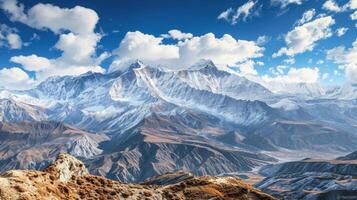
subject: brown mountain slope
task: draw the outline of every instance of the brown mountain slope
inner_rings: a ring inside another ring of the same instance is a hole
[[[57,160],[51,165],[43,171],[19,170],[8,171],[0,176],[0,199],[12,200],[13,199],[243,199],[241,200],[260,199],[269,200],[274,198],[258,190],[236,178],[230,177],[211,177],[207,176],[201,177],[196,177],[190,176],[180,181],[166,185],[130,184],[125,184],[102,177],[90,175],[82,162],[67,154],[60,154]],[[162,182],[157,179],[163,178],[167,179],[169,177],[176,179],[174,174],[154,178],[157,182]],[[178,175],[183,176],[179,172]]]

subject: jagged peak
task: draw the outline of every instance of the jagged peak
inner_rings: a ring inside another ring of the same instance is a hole
[[[60,153],[55,162],[49,166],[44,170],[45,172],[50,173],[56,176],[60,181],[65,182],[69,181],[72,177],[73,176],[79,176],[88,175],[89,173],[85,166],[81,161],[70,155],[65,153]]]

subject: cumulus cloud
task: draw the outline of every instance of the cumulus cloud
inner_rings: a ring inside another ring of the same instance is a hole
[[[282,70],[277,75],[272,77],[267,75],[262,76],[262,80],[269,83],[270,82],[290,83],[316,83],[319,79],[320,75],[319,74],[319,69],[317,68],[311,68],[305,67],[301,68],[297,68],[291,67],[293,68],[289,68],[288,72],[284,75]],[[283,68],[281,69],[285,69],[287,68]]]
[[[95,53],[97,42],[102,38],[97,34],[92,34],[78,35],[71,33],[67,33],[69,34],[61,34],[59,39],[55,46],[55,47],[63,52],[61,58],[59,58],[63,60],[66,62],[74,64],[89,64],[93,62],[93,57]]]
[[[312,51],[315,46],[317,41],[328,38],[328,37],[332,36],[332,32],[330,27],[336,22],[330,15],[325,17],[321,17],[312,21],[296,27],[291,31],[287,33],[284,39],[287,46],[282,48],[276,53],[273,54],[273,57],[276,57],[284,55],[292,56],[302,53],[306,51]]]
[[[286,65],[277,65],[279,66],[269,68],[269,72],[272,74],[267,74],[260,76],[248,75],[244,77],[261,84],[273,92],[278,93],[282,92],[283,93],[297,92],[300,93],[300,92],[304,93],[305,91],[301,89],[300,84],[304,84],[311,85],[317,84],[321,79],[320,72],[317,67],[299,67],[301,68],[290,67]]]
[[[257,12],[253,12],[254,7],[256,7],[256,2],[252,0],[250,0],[244,4],[236,9],[236,11],[235,11],[231,8],[228,9],[224,11],[216,18],[221,19],[222,19],[227,21],[233,25],[237,23],[238,21],[243,20],[241,21],[246,21],[247,18],[253,15],[257,15]]]
[[[31,71],[37,72],[49,69],[50,68],[54,67],[48,59],[43,57],[37,57],[39,56],[32,54],[34,55],[26,56],[21,56],[23,55],[11,57],[10,61],[21,64],[26,70]]]
[[[28,76],[28,74],[20,68],[14,67],[12,68],[6,68],[0,69],[0,86],[3,87],[10,89],[26,89],[31,88],[34,84],[34,80]]]
[[[330,11],[336,12],[340,12],[342,11],[342,7],[341,9],[337,4],[337,3],[332,0],[327,0],[323,5],[323,9]]]
[[[26,55],[15,56],[10,59],[12,62],[20,64],[26,70],[35,72],[36,81],[41,81],[49,76],[60,75],[77,75],[89,71],[102,72],[106,71],[98,65],[106,58],[108,53],[104,52],[101,56],[97,57],[96,52],[97,43],[101,40],[102,35],[95,32],[95,28],[99,18],[96,12],[93,10],[79,6],[71,8],[63,8],[50,4],[45,4],[39,3],[26,10],[24,5],[14,0],[2,0],[0,3],[0,8],[6,12],[12,22],[20,22],[34,28],[41,30],[49,30],[60,37],[54,47],[61,52],[61,56],[56,58],[51,59],[36,55]],[[16,37],[12,36],[12,45],[16,45]]]
[[[27,13],[25,12],[24,5],[19,3],[15,0],[3,0],[1,7],[4,11],[6,11],[12,21],[16,21],[21,22],[31,27],[39,29],[49,29],[54,32],[58,34],[66,30],[70,31],[77,34],[85,34],[92,33],[97,23],[99,18],[96,12],[90,9],[79,6],[77,6],[71,9],[63,8],[58,7],[51,4],[43,4],[41,3],[37,4],[28,10]]]
[[[239,75],[245,76],[256,75],[254,76],[258,75],[258,73],[256,69],[255,70],[255,65],[259,65],[259,63],[257,63],[252,60],[248,60],[248,61],[241,63],[235,66],[234,68],[237,68],[239,71]]]
[[[179,58],[179,48],[175,45],[167,45],[162,43],[163,39],[162,37],[156,37],[152,35],[142,33],[138,31],[133,32],[128,32],[120,43],[119,47],[113,53],[118,56],[124,61],[126,60],[141,59],[148,62],[162,60],[174,59]]]
[[[177,40],[183,40],[188,39],[193,37],[194,36],[190,33],[184,33],[179,30],[175,29],[168,31],[168,34],[162,34],[161,36],[165,38],[171,38]]]
[[[316,14],[316,13],[315,9],[312,9],[308,10],[304,12],[302,18],[296,23],[299,25],[305,24],[307,22],[311,21]]]
[[[355,0],[350,0],[349,2],[342,6],[338,5],[334,0],[327,0],[323,5],[323,7],[322,8],[329,11],[338,13],[339,12],[343,12],[351,10],[357,9],[357,1]]]
[[[23,45],[21,37],[19,36],[17,32],[18,32],[17,29],[8,27],[8,26],[4,24],[0,24],[0,47],[6,47],[12,49],[21,49]]]
[[[37,29],[46,29],[50,30],[54,33],[59,35],[59,40],[55,46],[55,47],[63,52],[61,59],[71,64],[80,62],[80,64],[86,63],[90,63],[91,58],[94,54],[97,43],[101,38],[101,35],[94,32],[95,27],[99,19],[97,13],[93,10],[79,6],[70,9],[57,7],[51,4],[44,4],[40,3],[33,6],[25,13],[24,5],[19,3],[15,0],[4,0],[0,5],[3,10],[8,14],[11,20],[20,22]],[[68,33],[64,31],[70,31]]]
[[[286,7],[290,4],[295,4],[300,5],[306,0],[271,0],[271,4],[273,5],[277,5],[281,7],[281,8],[285,8]]]
[[[191,66],[200,60],[205,59],[209,59],[219,66],[231,66],[248,61],[248,60],[262,56],[263,48],[257,45],[255,41],[238,40],[227,34],[220,38],[217,38],[212,32],[201,36],[195,36],[189,39],[172,44],[163,44],[163,37],[156,37],[152,35],[142,33],[138,31],[134,32],[128,32],[120,43],[118,48],[112,53],[117,56],[117,58],[110,67],[110,71],[120,68],[124,64],[131,60],[139,59],[146,63],[153,65],[157,65],[159,64],[172,69],[186,68]]]
[[[340,27],[342,28],[338,28],[336,31],[337,36],[340,37],[344,35],[348,30],[348,28],[344,27]]]
[[[35,72],[36,80],[38,82],[42,81],[47,78],[51,76],[66,75],[77,75],[85,73],[91,71],[100,73],[104,73],[105,71],[103,68],[97,65],[81,65],[75,64],[75,65],[64,62],[60,59],[46,59],[48,58],[38,56],[33,54],[28,56],[17,56],[11,57],[10,61],[21,65],[26,70]]]
[[[330,60],[332,60],[336,63],[342,65],[345,71],[346,76],[350,82],[357,83],[357,39],[356,39],[353,44],[351,48],[347,49],[343,46],[336,47],[327,51],[326,58]]]

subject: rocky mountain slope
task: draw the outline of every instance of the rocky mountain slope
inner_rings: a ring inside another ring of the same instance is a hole
[[[107,136],[83,131],[65,124],[58,122],[27,122],[10,123],[0,123],[0,160],[1,172],[13,169],[40,169],[47,165],[55,159],[56,155],[62,152],[68,152],[76,156],[89,158],[102,153],[102,151],[99,147],[99,143],[107,139]]]
[[[182,176],[182,174],[173,174],[156,177],[143,184],[125,184],[102,177],[90,175],[82,162],[66,154],[61,154],[56,161],[43,171],[28,171],[14,170],[6,172],[0,176],[0,198],[9,200],[16,199],[188,199],[231,199],[254,200],[273,200],[275,198],[263,193],[249,185],[236,178],[230,177],[221,177],[217,178],[208,176],[204,177],[187,176],[181,180],[176,178]]]
[[[177,127],[178,120],[167,121],[167,119],[156,116],[158,118],[148,118],[134,130],[117,137],[109,139],[106,135],[87,132],[59,122],[34,122],[0,123],[1,148],[0,171],[4,172],[11,169],[41,169],[53,160],[59,152],[68,152],[83,159],[89,167],[91,173],[127,182],[135,182],[142,181],[149,177],[172,171],[181,170],[199,175],[215,175],[238,171],[244,171],[276,161],[274,158],[265,155],[254,151],[246,151],[223,145],[204,138],[196,134],[194,129],[182,125]],[[211,134],[219,134],[218,130],[211,129]],[[203,127],[210,131],[209,123]]]
[[[260,170],[260,174],[268,177],[255,185],[255,186],[268,193],[280,199],[302,199],[306,200],[319,199],[357,199],[357,160],[353,159],[346,159],[346,157],[353,158],[350,155],[343,158],[345,159],[326,160],[306,159],[299,161],[290,162],[274,165],[269,165],[264,167]]]

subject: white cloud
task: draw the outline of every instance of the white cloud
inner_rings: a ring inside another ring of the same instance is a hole
[[[338,28],[336,31],[337,36],[340,37],[344,35],[348,30],[348,28],[344,27],[340,27],[342,28]]]
[[[10,89],[27,89],[33,86],[34,84],[34,80],[29,77],[28,74],[21,69],[16,67],[12,67],[14,68],[6,68],[0,69],[0,86],[3,87]]]
[[[239,62],[244,62],[250,59],[262,56],[262,52],[264,49],[258,46],[255,41],[237,40],[227,34],[220,38],[216,38],[213,33],[208,33],[202,36],[197,36],[185,41],[178,44],[180,55],[180,59],[189,65],[197,62],[197,59],[212,59],[215,64],[222,65],[234,65]]]
[[[328,73],[324,73],[322,76],[322,80],[324,80],[328,79],[329,75]]]
[[[333,0],[327,0],[323,5],[323,9],[334,12],[343,12],[351,10],[357,9],[357,1],[355,0],[350,0],[349,2],[342,6],[340,6]]]
[[[259,65],[259,64],[251,60],[248,60],[248,61],[241,63],[235,66],[235,68],[238,68],[239,72],[239,74],[243,76],[252,75],[258,75],[258,73],[255,68],[254,66],[257,64]]]
[[[91,58],[94,56],[97,43],[101,38],[101,35],[94,32],[95,27],[99,19],[97,13],[93,10],[79,6],[72,8],[62,8],[49,4],[44,4],[40,3],[35,5],[26,11],[23,4],[18,3],[16,0],[4,0],[0,5],[3,10],[8,14],[11,20],[21,22],[31,27],[39,29],[46,29],[50,30],[56,34],[59,34],[59,40],[55,46],[59,50],[63,51],[62,55],[60,59],[64,62],[68,62],[68,64],[80,64],[89,63],[94,60]]]
[[[289,68],[288,66],[284,65],[279,65],[277,66],[275,67],[277,68],[271,68],[270,70],[272,74],[276,75],[276,76],[285,74],[285,70]]]
[[[306,51],[312,51],[315,46],[317,41],[328,38],[328,37],[332,36],[332,32],[330,27],[336,22],[331,16],[325,16],[327,17],[322,17],[315,20],[296,27],[285,36],[285,42],[287,46],[282,48],[276,53],[273,54],[273,57],[276,57],[284,55],[292,56],[302,53]]]
[[[221,13],[220,14],[217,18],[218,19],[223,19],[227,21],[229,21],[230,15],[232,14],[233,10],[232,8],[228,8],[228,9],[224,11]]]
[[[22,41],[19,35],[15,33],[11,33],[7,35],[7,40],[11,49],[20,49],[22,46]]]
[[[341,65],[341,69],[345,69],[346,78],[347,76],[348,80],[354,83],[357,83],[357,39],[356,39],[351,48],[347,49],[343,46],[340,46],[329,50],[328,49],[326,58],[330,60],[332,60],[336,63]]]
[[[349,4],[348,2],[348,7],[351,9],[357,9],[357,1],[355,0],[350,0]]]
[[[194,36],[190,33],[184,33],[179,30],[175,29],[168,31],[168,34],[162,34],[161,36],[165,38],[171,38],[177,40],[183,40],[188,39],[193,37]]]
[[[39,82],[51,76],[64,75],[77,75],[85,73],[89,71],[104,73],[105,71],[103,68],[97,65],[77,65],[79,64],[73,65],[69,64],[66,62],[61,61],[61,59],[48,59],[44,57],[40,57],[34,54],[29,56],[17,56],[11,57],[10,61],[20,64],[23,68],[27,70],[36,72],[36,82]]]
[[[280,74],[273,77],[271,77],[267,75],[262,76],[262,80],[268,83],[271,82],[290,83],[316,83],[319,79],[319,69],[317,68],[309,68],[305,67],[303,68],[289,68],[289,71],[285,74],[281,74],[284,72],[283,71],[279,71],[281,72]],[[282,68],[280,69],[284,69],[286,68]]]
[[[236,12],[233,16],[232,18],[232,22],[233,24],[237,23],[238,20],[241,19],[244,21],[246,21],[247,17],[252,14],[252,10],[255,4],[255,2],[251,0],[248,1],[248,2],[239,7],[238,8]]]
[[[156,37],[152,35],[142,33],[138,31],[133,32],[128,32],[120,43],[119,47],[114,52],[115,55],[118,55],[120,59],[124,61],[127,60],[140,59],[149,62],[161,60],[174,59],[179,58],[179,48],[175,45],[167,45],[162,43],[163,39],[162,37]]]
[[[351,19],[353,20],[357,20],[357,11],[356,11],[350,15]]]
[[[288,6],[290,4],[295,4],[300,5],[306,0],[271,0],[272,5],[278,5],[282,8],[284,8]]]
[[[23,4],[19,4],[17,1],[13,0],[2,0],[0,3],[0,7],[5,11],[10,14],[10,19],[13,21],[25,21],[27,18],[26,14],[24,12],[24,6]]]
[[[342,11],[342,7],[341,9],[337,4],[337,3],[332,0],[327,0],[323,5],[323,9],[330,11],[336,12],[340,12]]]
[[[41,3],[37,4],[31,8],[25,13],[24,9],[24,5],[19,3],[15,0],[4,0],[0,7],[9,14],[11,21],[18,21],[28,25],[28,26],[39,29],[49,29],[55,33],[59,34],[63,32],[64,30],[68,30],[76,34],[89,34],[93,32],[99,18],[96,12],[90,9],[79,6],[70,9],[57,7],[51,4],[43,4]]]
[[[222,12],[217,18],[217,19],[221,19],[225,20],[229,22],[233,25],[237,23],[238,21],[243,20],[241,21],[246,21],[247,18],[253,15],[257,15],[259,13],[255,12],[254,14],[253,10],[256,4],[256,2],[252,0],[250,0],[244,4],[236,9],[236,11],[235,11],[231,8],[228,9]]]
[[[11,57],[10,61],[16,63],[18,63],[22,65],[25,70],[37,72],[42,71],[53,67],[49,59],[42,57],[37,57],[39,56],[32,54],[34,55],[26,56],[21,56],[23,55]]]
[[[277,72],[280,74],[284,74],[284,70],[288,68],[288,67],[284,65],[280,65],[276,67]]]
[[[59,40],[56,44],[55,47],[63,52],[61,58],[59,58],[63,60],[66,62],[73,64],[89,64],[93,62],[93,57],[95,53],[97,43],[101,38],[101,36],[97,34],[92,33],[94,34],[77,35],[72,33],[67,33],[69,34],[61,34]]]
[[[23,45],[22,42],[21,37],[16,33],[18,32],[17,29],[8,27],[8,26],[4,24],[0,24],[0,47],[2,47],[4,46],[11,49],[21,49]]]
[[[316,14],[316,13],[315,9],[312,9],[305,11],[303,14],[302,18],[297,22],[299,26],[300,25],[305,24],[307,22],[311,21]]]
[[[127,33],[117,49],[112,53],[117,56],[117,58],[110,67],[110,71],[117,69],[130,60],[139,59],[146,63],[153,65],[160,64],[173,69],[186,68],[203,59],[211,59],[216,64],[220,66],[233,66],[261,56],[264,49],[258,46],[255,41],[237,40],[227,34],[220,38],[217,38],[212,32],[201,36],[195,36],[189,39],[172,44],[163,44],[163,37],[156,37],[152,35],[146,34],[137,31]]]
[[[44,30],[49,30],[60,37],[54,47],[62,52],[60,57],[50,59],[36,55],[26,55],[15,56],[10,59],[12,62],[20,64],[26,70],[35,72],[36,82],[41,81],[50,76],[59,75],[78,75],[88,71],[105,72],[103,68],[99,66],[100,62],[108,57],[108,53],[104,53],[98,57],[96,55],[96,47],[102,36],[101,34],[95,33],[95,28],[99,18],[96,12],[93,10],[79,6],[72,8],[63,8],[50,4],[45,4],[39,3],[26,10],[23,4],[19,3],[15,0],[4,0],[0,2],[0,8],[4,10],[8,15],[10,20],[23,23],[33,28]],[[12,45],[18,45],[19,43],[15,36],[12,39]]]
[[[267,43],[268,41],[269,43],[270,38],[269,37],[264,35],[265,36],[259,36],[256,41],[257,44],[259,45],[263,45]]]
[[[283,62],[287,64],[294,64],[295,63],[295,59],[293,58],[287,58],[289,59],[284,59]]]

